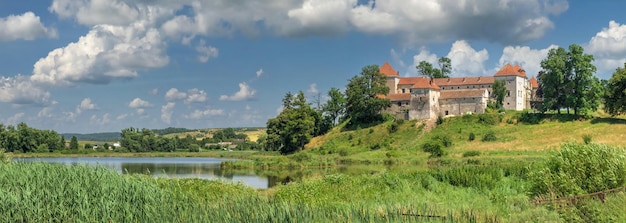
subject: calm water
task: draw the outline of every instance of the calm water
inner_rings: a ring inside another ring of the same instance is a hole
[[[82,164],[91,165],[101,165],[113,169],[122,174],[136,174],[134,173],[148,174],[157,177],[188,178],[197,178],[213,180],[217,179],[232,182],[241,182],[259,189],[271,187],[281,182],[283,179],[276,179],[275,177],[258,174],[253,171],[225,171],[220,168],[220,163],[229,159],[211,158],[151,158],[136,158],[106,157],[82,157],[80,158],[24,158],[18,160],[27,162],[38,161],[45,162],[62,163],[70,165]]]

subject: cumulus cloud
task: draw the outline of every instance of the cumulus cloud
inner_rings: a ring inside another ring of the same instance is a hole
[[[86,98],[81,101],[82,102],[78,105],[77,109],[77,113],[81,114],[80,113],[85,110],[94,110],[98,107],[93,103],[92,102],[90,98]]]
[[[454,42],[447,57],[451,59],[452,71],[452,75],[463,76],[470,76],[483,75],[487,74],[485,69],[484,64],[488,59],[489,55],[486,49],[483,49],[478,51],[471,47],[467,42],[463,40],[458,41]]]
[[[260,69],[256,71],[256,77],[258,78],[262,76],[264,72],[263,69]]]
[[[477,51],[467,42],[463,40],[460,40],[453,43],[449,52],[446,56],[451,59],[452,71],[451,76],[469,76],[486,75],[487,73],[484,64],[489,58],[488,50],[484,49]],[[415,68],[422,60],[430,63],[437,68],[439,56],[430,52],[426,49],[421,49],[419,53],[413,57],[413,64],[410,70],[415,70]],[[416,73],[416,70],[410,73]]]
[[[210,46],[206,46],[205,40],[201,40],[199,44],[195,49],[198,53],[199,54],[197,58],[199,62],[204,63],[208,62],[209,59],[218,57],[219,53],[218,49],[214,47]]]
[[[90,121],[92,124],[101,125],[105,125],[109,123],[110,121],[109,113],[105,113],[102,117],[99,117],[96,115],[95,114],[91,116]]]
[[[195,110],[189,114],[184,116],[185,118],[192,119],[201,119],[206,117],[222,115],[224,114],[224,110],[220,109],[207,109],[201,110],[197,109]]]
[[[26,77],[21,75],[19,75],[12,77],[0,77],[0,102],[10,103],[18,105],[25,104],[32,104],[45,105],[54,104],[54,101],[50,101],[50,93],[39,86],[35,84]]]
[[[608,78],[615,69],[623,66],[626,61],[626,24],[620,24],[614,21],[610,21],[609,26],[604,28],[599,32],[584,46],[587,53],[593,54],[595,59],[595,64],[598,69],[598,73],[603,74]]]
[[[139,11],[134,8],[130,5],[123,1],[113,0],[54,0],[52,4],[48,9],[51,12],[55,13],[62,18],[68,18],[75,17],[80,24],[87,25],[109,24],[112,25],[126,25],[138,19],[139,15]]]
[[[135,98],[130,102],[128,106],[131,108],[139,109],[144,108],[152,107],[152,104],[147,101],[143,100],[139,98]]]
[[[204,102],[208,99],[207,94],[204,90],[200,90],[196,88],[192,88],[194,89],[190,89],[187,94],[187,97],[184,102],[188,104],[191,103],[199,103]]]
[[[25,40],[32,40],[37,38],[46,37],[54,38],[57,37],[57,33],[56,29],[52,28],[46,27],[40,22],[40,17],[29,11],[23,14],[19,15],[11,15],[5,18],[0,18],[0,30],[3,30],[0,33],[0,41]]]
[[[176,88],[171,88],[166,92],[165,96],[165,100],[169,101],[180,100],[181,100],[187,97],[187,95],[185,92],[181,92]]]
[[[541,65],[541,61],[546,58],[549,51],[554,48],[558,48],[558,45],[550,45],[549,47],[542,49],[533,49],[527,46],[506,46],[503,50],[502,56],[500,58],[496,70],[497,70],[505,66],[507,63],[512,64],[518,64],[526,71],[527,75],[532,76],[536,76],[538,72],[542,70]]]
[[[168,102],[167,104],[162,106],[161,109],[161,120],[165,123],[167,124],[171,124],[171,119],[173,114],[173,110],[175,106],[175,103],[173,102]]]
[[[248,100],[253,99],[256,94],[256,90],[253,89],[248,85],[244,82],[240,83],[239,84],[239,91],[230,96],[228,95],[221,95],[219,99],[219,100],[226,101],[237,101]]]
[[[51,107],[44,107],[38,112],[37,117],[42,118],[51,118],[52,116],[52,112],[53,108]]]

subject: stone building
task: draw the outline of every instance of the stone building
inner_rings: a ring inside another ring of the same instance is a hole
[[[390,88],[386,97],[390,99],[393,105],[387,110],[404,119],[427,119],[439,116],[459,115],[471,113],[484,113],[491,96],[494,80],[504,80],[507,91],[503,104],[504,108],[508,110],[521,110],[530,108],[530,102],[534,95],[538,85],[534,77],[528,80],[525,71],[518,65],[513,66],[508,64],[492,76],[468,77],[440,78],[431,79],[427,77],[402,77],[388,62],[380,67],[380,72],[386,76],[386,85]]]

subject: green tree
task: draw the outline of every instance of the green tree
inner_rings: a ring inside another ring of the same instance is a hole
[[[339,121],[345,112],[346,99],[342,92],[337,88],[332,87],[328,93],[329,100],[322,106],[322,110],[329,118],[334,126]]]
[[[596,110],[599,106],[601,94],[601,84],[598,78],[594,77],[596,68],[592,63],[594,59],[592,55],[584,54],[584,50],[580,45],[573,44],[569,46],[569,52],[561,47],[549,51],[547,58],[540,62],[544,72],[540,77],[542,86],[542,93],[544,100],[542,106],[542,111],[551,110],[556,110],[560,112],[560,108],[574,109],[574,114],[578,115],[581,111],[584,113]]]
[[[448,78],[450,73],[451,73],[452,68],[451,67],[451,60],[446,57],[442,57],[437,60],[439,61],[438,62],[439,68],[435,68],[432,64],[426,61],[420,61],[420,62],[416,67],[417,70],[419,74],[429,77],[430,79],[437,78]]]
[[[77,138],[74,136],[73,135],[70,141],[70,150],[78,150],[79,145],[78,144]]]
[[[604,97],[605,104],[604,109],[610,114],[614,116],[626,113],[626,62],[624,68],[618,67],[612,76],[608,81],[606,89],[606,93]]]
[[[495,80],[493,84],[491,97],[494,98],[496,104],[496,108],[501,109],[499,108],[503,108],[503,102],[505,97],[507,93],[507,90],[505,84],[507,83],[503,80]]]
[[[316,129],[316,118],[312,115],[314,111],[307,102],[303,92],[301,91],[294,97],[289,98],[290,93],[287,93],[286,97],[283,99],[283,103],[287,105],[277,117],[268,120],[267,127],[266,149],[273,150],[278,150],[285,155],[303,149],[305,144],[314,136]]]
[[[350,120],[350,125],[355,125],[361,123],[370,123],[380,121],[381,117],[380,113],[383,109],[388,108],[391,104],[390,100],[380,96],[385,95],[389,92],[389,89],[386,85],[386,80],[383,74],[381,74],[377,65],[370,65],[362,68],[360,76],[355,76],[351,79],[346,87],[346,113]]]

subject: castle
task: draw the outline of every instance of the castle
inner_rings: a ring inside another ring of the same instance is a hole
[[[400,118],[409,119],[428,119],[440,116],[461,115],[471,113],[484,113],[491,96],[494,80],[504,80],[507,91],[503,104],[504,109],[511,110],[522,110],[531,108],[531,101],[534,99],[538,83],[535,77],[528,79],[524,70],[518,65],[514,66],[507,64],[492,76],[469,77],[437,78],[431,79],[427,77],[401,77],[397,71],[387,62],[380,67],[380,71],[386,78],[386,84],[390,92],[384,97],[391,99],[392,104],[388,111]]]

